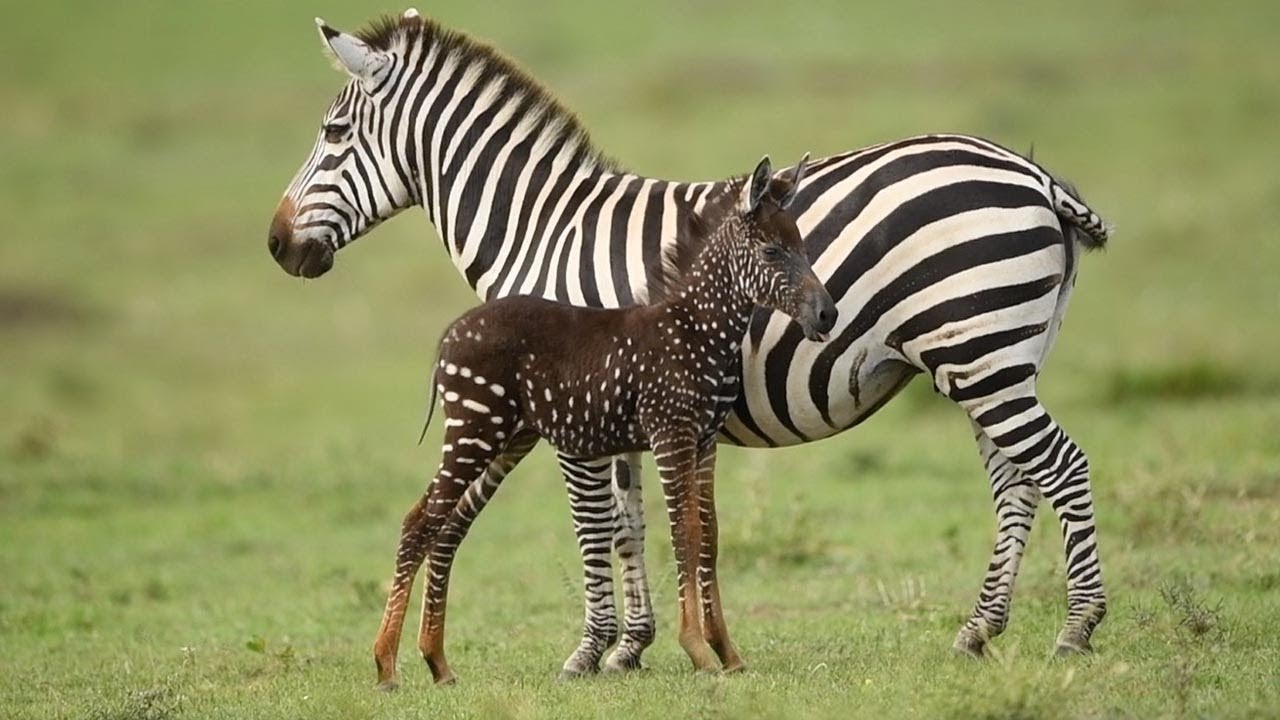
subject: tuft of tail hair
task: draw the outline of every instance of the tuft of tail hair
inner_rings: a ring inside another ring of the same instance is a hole
[[[1068,241],[1073,239],[1081,244],[1087,251],[1105,248],[1107,242],[1115,229],[1113,225],[1106,222],[1095,212],[1088,207],[1076,187],[1068,181],[1051,173],[1037,163],[1040,168],[1049,178],[1049,190],[1054,211],[1067,224],[1064,228]],[[1025,158],[1035,164],[1035,146],[1032,142]]]
[[[444,337],[442,336],[440,341],[437,346],[437,350],[432,365],[432,369],[430,381],[430,393],[425,418],[417,445],[418,443],[419,447],[423,442],[433,416],[439,390],[439,385],[437,381],[436,376],[438,370],[440,353],[443,345]]]
[[[1050,193],[1054,211],[1066,223],[1068,232],[1087,250],[1103,249],[1115,228],[1106,222],[1084,202],[1077,189],[1071,183],[1051,175]]]

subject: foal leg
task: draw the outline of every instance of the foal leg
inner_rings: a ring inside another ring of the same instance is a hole
[[[702,546],[702,531],[700,517],[700,505],[696,477],[698,456],[695,438],[691,434],[686,436],[669,436],[656,438],[653,444],[654,457],[661,477],[671,530],[679,591],[679,641],[698,672],[711,671],[718,668],[717,656],[702,635],[697,584],[698,559]]]
[[[455,453],[459,440],[468,437],[463,426],[450,426],[447,431],[439,469],[423,496],[413,505],[403,520],[401,536],[397,550],[395,570],[382,621],[373,648],[379,689],[392,690],[397,687],[396,661],[403,624],[413,581],[437,533],[463,493],[470,485],[477,482],[487,463],[477,463],[468,446],[460,456]]]
[[[1053,508],[1061,526],[1064,542],[1068,611],[1064,626],[1057,639],[1057,654],[1091,652],[1090,636],[1106,614],[1106,600],[1098,553],[1088,459],[1052,418],[1036,398],[1033,378],[1008,390],[961,403],[999,451],[1027,479],[1034,483]]]
[[[419,648],[437,684],[452,684],[457,681],[446,660],[444,650],[445,614],[450,571],[457,549],[477,516],[496,492],[502,481],[538,442],[539,436],[531,431],[518,431],[507,443],[501,454],[489,462],[482,477],[468,486],[460,499],[451,510],[430,547],[424,584],[425,592],[419,638]],[[483,446],[485,441],[472,437],[475,446]]]
[[[641,668],[641,654],[655,639],[656,626],[645,563],[644,550],[646,530],[642,495],[640,453],[633,453],[613,459],[614,524],[613,544],[622,564],[622,574],[624,621],[621,640],[605,662],[605,670],[611,672],[625,672]]]
[[[729,636],[723,613],[717,577],[718,542],[718,524],[714,496],[714,484],[716,447],[714,442],[700,454],[696,473],[699,501],[699,512],[702,529],[701,547],[698,572],[698,581],[702,605],[702,624],[703,636],[720,659],[725,672],[735,672],[743,670],[745,666]]]
[[[975,608],[960,630],[953,647],[957,652],[980,658],[987,642],[1001,633],[1007,625],[1012,593],[1041,494],[1035,483],[1029,480],[1001,453],[980,425],[973,423],[978,449],[990,479],[997,520],[997,534],[994,548]]]
[[[618,627],[614,597],[610,544],[614,529],[614,504],[611,489],[611,461],[575,458],[559,455],[559,461],[568,492],[574,529],[582,559],[584,578],[585,619],[582,638],[578,647],[564,664],[559,678],[570,679],[596,673],[603,653],[617,640]]]

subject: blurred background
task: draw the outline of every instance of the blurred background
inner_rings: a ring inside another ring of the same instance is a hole
[[[436,464],[435,433],[416,448],[431,353],[442,326],[475,301],[420,211],[410,211],[342,252],[332,273],[314,282],[286,277],[266,253],[266,230],[279,195],[310,149],[322,113],[344,80],[323,57],[312,16],[351,31],[392,6],[361,2],[5,2],[0,47],[0,579],[0,682],[14,706],[73,716],[95,692],[166,675],[190,650],[217,659],[182,691],[198,699],[243,687],[240,670],[285,647],[362,682],[400,518]],[[551,88],[625,167],[662,178],[711,179],[742,172],[765,151],[787,162],[923,132],[971,132],[1025,152],[1066,178],[1118,229],[1107,252],[1085,258],[1067,322],[1041,383],[1048,405],[1092,457],[1105,553],[1117,585],[1153,594],[1173,575],[1232,598],[1279,587],[1276,526],[1280,521],[1280,284],[1280,178],[1275,159],[1280,143],[1280,4],[1088,0],[1072,3],[663,1],[634,4],[547,2],[430,2],[423,13],[493,43]],[[822,444],[775,452],[726,452],[722,495],[729,602],[777,638],[802,640],[822,613],[926,617],[912,643],[940,653],[973,600],[992,534],[988,492],[962,416],[918,382],[866,426]],[[578,573],[564,498],[549,455],[541,450],[497,500],[459,561],[455,631],[473,678],[483,672],[550,675],[576,638]],[[1027,575],[1028,644],[1047,650],[1062,596],[1057,532],[1042,514]],[[539,653],[495,669],[478,667],[525,621]],[[650,545],[660,604],[671,599],[664,523],[653,522]],[[785,586],[795,604],[773,613],[766,596]],[[653,655],[676,667],[678,647],[666,636]],[[926,580],[930,591],[888,591]],[[758,657],[765,641],[744,631]]]

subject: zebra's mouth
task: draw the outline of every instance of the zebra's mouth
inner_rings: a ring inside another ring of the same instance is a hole
[[[304,278],[311,279],[316,278],[326,273],[334,266],[334,252],[327,244],[317,241],[310,241],[305,244],[302,256],[296,268],[298,275]]]

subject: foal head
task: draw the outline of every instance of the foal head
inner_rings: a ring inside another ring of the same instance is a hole
[[[807,154],[787,178],[774,178],[770,161],[766,155],[746,181],[732,182],[724,195],[711,199],[701,213],[691,218],[685,252],[698,253],[705,244],[708,252],[724,253],[724,260],[729,263],[738,290],[761,307],[782,312],[795,320],[810,341],[823,341],[836,324],[837,312],[833,300],[811,267],[801,235],[788,209],[804,176],[808,159]],[[682,261],[678,257],[673,260],[674,272],[679,272]]]

